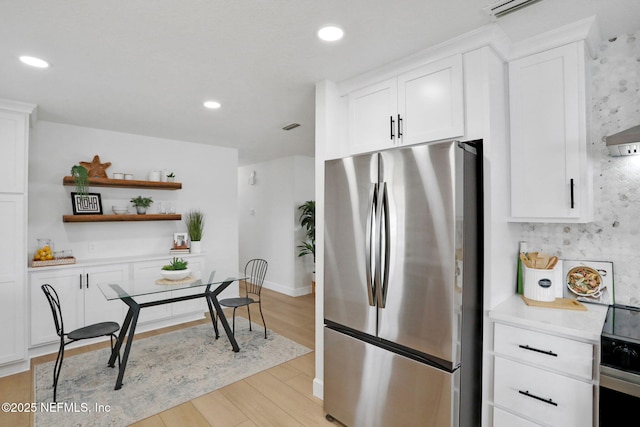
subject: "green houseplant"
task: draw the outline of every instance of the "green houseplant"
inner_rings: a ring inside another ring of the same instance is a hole
[[[301,257],[307,255],[312,255],[314,264],[315,265],[315,200],[310,200],[297,207],[300,212],[299,222],[301,226],[305,231],[305,235],[306,239],[301,244],[297,246],[299,250],[298,256]]]
[[[201,252],[201,241],[203,236],[205,220],[205,216],[203,212],[199,210],[191,210],[184,215],[184,221],[186,225],[189,236],[191,243],[191,252]]]
[[[145,214],[147,209],[153,202],[152,198],[148,197],[144,197],[138,196],[139,197],[132,198],[130,201],[136,208],[138,214]]]
[[[80,165],[75,165],[71,167],[70,174],[74,179],[75,184],[76,192],[79,196],[86,196],[88,193],[89,179],[88,174],[88,170],[84,167]]]

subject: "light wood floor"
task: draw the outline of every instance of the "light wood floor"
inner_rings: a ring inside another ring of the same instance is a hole
[[[312,381],[314,377],[314,365],[315,351],[222,388],[133,424],[136,427],[231,426],[247,427],[252,426],[340,426],[338,422],[331,423],[326,420],[322,407],[322,401],[312,395]],[[314,350],[314,295],[307,295],[294,298],[264,289],[263,294],[263,310],[268,328]],[[56,359],[54,354],[33,359],[30,371],[0,379],[0,394],[3,402],[33,402],[33,373],[35,365]],[[0,411],[0,426],[33,426],[33,414],[7,414]],[[159,334],[209,321],[205,320],[135,335],[141,337]],[[66,357],[109,345],[101,343],[66,351]],[[258,308],[255,304],[251,312],[253,321],[261,324]],[[236,314],[246,316],[246,310],[239,308]]]

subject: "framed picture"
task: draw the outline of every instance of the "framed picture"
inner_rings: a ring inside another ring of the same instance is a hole
[[[188,233],[186,232],[177,232],[179,233],[174,233],[174,236],[173,249],[188,249]]]
[[[103,214],[101,199],[100,193],[89,193],[85,195],[81,195],[75,192],[71,192],[72,207],[74,215]]]

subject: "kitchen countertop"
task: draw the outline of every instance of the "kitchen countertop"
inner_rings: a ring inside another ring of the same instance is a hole
[[[527,306],[520,295],[514,295],[490,311],[489,316],[491,320],[508,323],[570,338],[585,340],[596,343],[600,343],[600,338],[608,307],[607,305],[603,305],[584,303],[588,311],[568,310],[562,309]]]

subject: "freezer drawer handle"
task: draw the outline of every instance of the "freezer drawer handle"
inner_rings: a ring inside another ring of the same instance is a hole
[[[519,345],[519,349],[520,348],[531,351],[536,352],[555,357],[559,357],[557,356],[559,355],[551,351],[539,350],[541,349],[534,348],[527,345]]]
[[[526,396],[543,402],[557,407],[559,405],[551,399],[545,399],[541,397],[532,394],[528,391],[524,391],[520,390],[518,392],[521,394]]]

